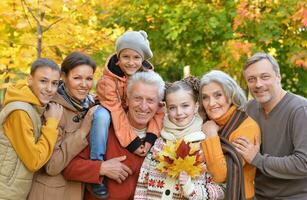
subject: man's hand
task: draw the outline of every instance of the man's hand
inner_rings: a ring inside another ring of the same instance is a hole
[[[103,161],[100,167],[100,175],[105,176],[114,180],[118,182],[118,183],[122,183],[129,175],[132,175],[132,170],[127,166],[120,161],[124,161],[126,158],[126,156],[120,156],[122,157],[117,157],[109,160]]]
[[[63,107],[59,104],[52,102],[47,105],[49,106],[48,110],[45,111],[44,114],[45,119],[50,118],[54,118],[60,120],[62,116],[63,112]]]
[[[233,143],[233,144],[238,152],[240,153],[247,163],[251,163],[253,159],[254,159],[256,155],[259,151],[260,147],[259,139],[255,139],[254,142],[252,142],[248,139],[246,137],[240,136],[242,137],[238,137]]]

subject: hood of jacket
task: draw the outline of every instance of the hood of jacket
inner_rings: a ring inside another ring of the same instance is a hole
[[[4,100],[4,105],[5,105],[11,102],[17,101],[21,101],[29,103],[33,105],[41,107],[42,105],[38,98],[35,95],[29,87],[28,85],[23,83],[24,84],[18,84],[9,86],[7,89]]]

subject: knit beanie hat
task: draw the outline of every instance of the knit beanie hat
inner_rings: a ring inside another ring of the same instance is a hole
[[[150,48],[149,42],[147,39],[147,34],[145,31],[142,30],[138,31],[127,31],[121,36],[120,36],[116,42],[116,51],[118,56],[122,50],[128,48],[134,50],[140,54],[142,56],[143,60],[146,60],[152,58],[153,56],[152,52]]]

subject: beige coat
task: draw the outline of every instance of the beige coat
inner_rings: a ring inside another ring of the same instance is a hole
[[[28,200],[55,200],[79,200],[83,199],[83,193],[84,189],[82,184],[80,182],[66,181],[62,175],[61,172],[77,154],[81,152],[88,144],[87,140],[80,132],[80,128],[82,119],[78,122],[74,122],[73,118],[79,116],[81,119],[81,113],[79,112],[60,95],[58,94],[54,97],[54,101],[60,104],[64,107],[64,112],[59,124],[59,129],[60,129],[58,138],[53,154],[48,162],[45,167],[35,174]]]

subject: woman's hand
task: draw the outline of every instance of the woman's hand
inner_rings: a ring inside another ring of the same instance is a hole
[[[210,121],[206,121],[202,126],[202,131],[209,137],[213,137],[218,135],[218,131],[220,127],[212,120],[208,120]]]
[[[89,134],[90,130],[93,117],[94,113],[99,105],[96,105],[89,109],[83,120],[80,128],[81,132],[85,138],[88,134]]]

